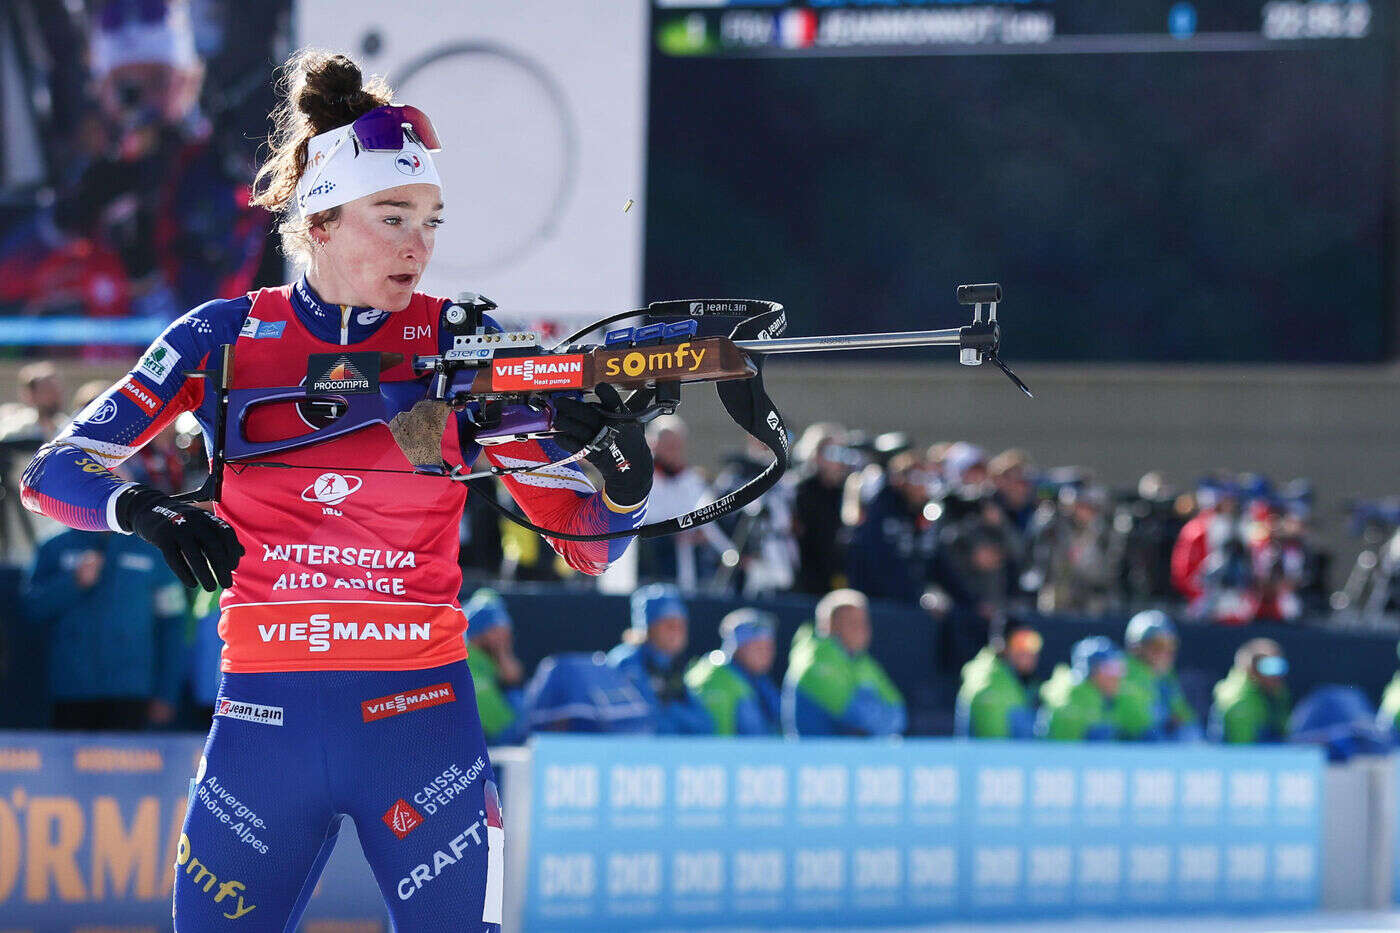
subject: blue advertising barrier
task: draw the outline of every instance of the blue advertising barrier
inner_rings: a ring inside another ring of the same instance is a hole
[[[1319,902],[1323,758],[1311,748],[1224,749],[1201,746],[1106,746],[923,739],[898,742],[624,738],[541,736],[532,741],[534,784],[525,903],[527,930],[697,928],[724,923],[841,926],[1098,913],[1247,912],[1315,908]]]
[[[140,735],[54,734],[0,731],[0,929],[23,929],[41,933],[64,933],[125,925],[146,930],[171,930],[171,899],[178,842],[191,784],[201,757],[203,737],[190,735],[146,736]],[[374,877],[363,857],[351,821],[347,820],[306,915],[305,930],[333,920],[362,933],[387,930],[387,921]],[[248,902],[255,904],[255,891],[248,891]]]

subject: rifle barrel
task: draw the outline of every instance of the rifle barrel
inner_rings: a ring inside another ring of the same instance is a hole
[[[811,336],[764,340],[740,340],[734,342],[740,349],[768,354],[912,347],[925,346],[960,346],[960,328],[940,330],[845,335]]]

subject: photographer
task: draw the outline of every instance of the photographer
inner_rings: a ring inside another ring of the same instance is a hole
[[[862,522],[853,531],[848,563],[851,585],[873,599],[886,599],[917,605],[932,582],[945,591],[956,606],[971,607],[976,603],[974,595],[968,590],[939,541],[935,520],[942,511],[930,507],[930,475],[913,453],[906,451],[893,457],[884,473],[884,481],[866,505]]]
[[[1107,495],[1102,487],[1087,485],[1065,485],[1061,489],[1056,503],[1042,505],[1033,533],[1032,553],[1034,569],[1039,580],[1038,607],[1041,612],[1099,614],[1110,608],[1111,586],[1121,553],[1121,541],[1114,536],[1106,515]]]
[[[1173,547],[1185,522],[1177,501],[1159,473],[1149,472],[1142,476],[1135,489],[1119,497],[1113,512],[1113,529],[1122,539],[1123,556],[1118,583],[1124,601],[1131,606],[1170,600],[1176,595],[1171,582],[1171,558]]]
[[[854,453],[845,447],[846,435],[839,425],[819,422],[808,427],[794,447],[794,459],[799,463],[802,476],[794,486],[793,525],[799,556],[797,588],[802,592],[822,595],[845,581],[843,526],[841,516],[843,488],[854,464]]]

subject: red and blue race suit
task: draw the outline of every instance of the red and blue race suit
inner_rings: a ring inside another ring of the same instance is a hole
[[[281,453],[275,458],[293,468],[228,467],[216,512],[232,525],[247,551],[221,601],[224,681],[181,841],[175,891],[176,930],[292,929],[323,865],[341,818],[350,814],[398,929],[494,929],[499,920],[500,817],[465,656],[456,537],[466,492],[460,484],[414,474],[385,425],[375,425],[331,441]],[[446,301],[417,294],[401,312],[328,305],[302,279],[293,285],[199,306],[172,324],[125,377],[86,408],[25,470],[21,492],[25,505],[78,529],[116,530],[115,499],[129,485],[110,471],[188,410],[212,438],[215,395],[185,372],[206,366],[226,343],[234,346],[233,384],[239,388],[300,384],[310,354],[349,349],[401,354],[402,361],[380,373],[381,383],[409,380],[412,356],[439,352],[452,342],[438,324]],[[618,508],[573,465],[550,465],[567,454],[550,440],[492,445],[485,455],[498,466],[538,466],[505,478],[507,488],[532,522],[572,534],[630,530],[644,521],[645,506]],[[317,413],[291,400],[248,412],[243,428],[251,441],[304,435]],[[627,547],[627,538],[598,542],[550,541],[571,567],[598,574]],[[445,462],[470,466],[481,454],[459,417],[449,420],[441,448]]]

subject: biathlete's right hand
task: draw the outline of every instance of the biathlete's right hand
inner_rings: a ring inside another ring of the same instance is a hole
[[[232,573],[245,551],[231,526],[213,514],[196,506],[176,500],[148,486],[136,485],[122,493],[115,504],[118,527],[135,534],[153,545],[161,552],[171,569],[187,588],[199,586],[211,592],[232,586]]]

